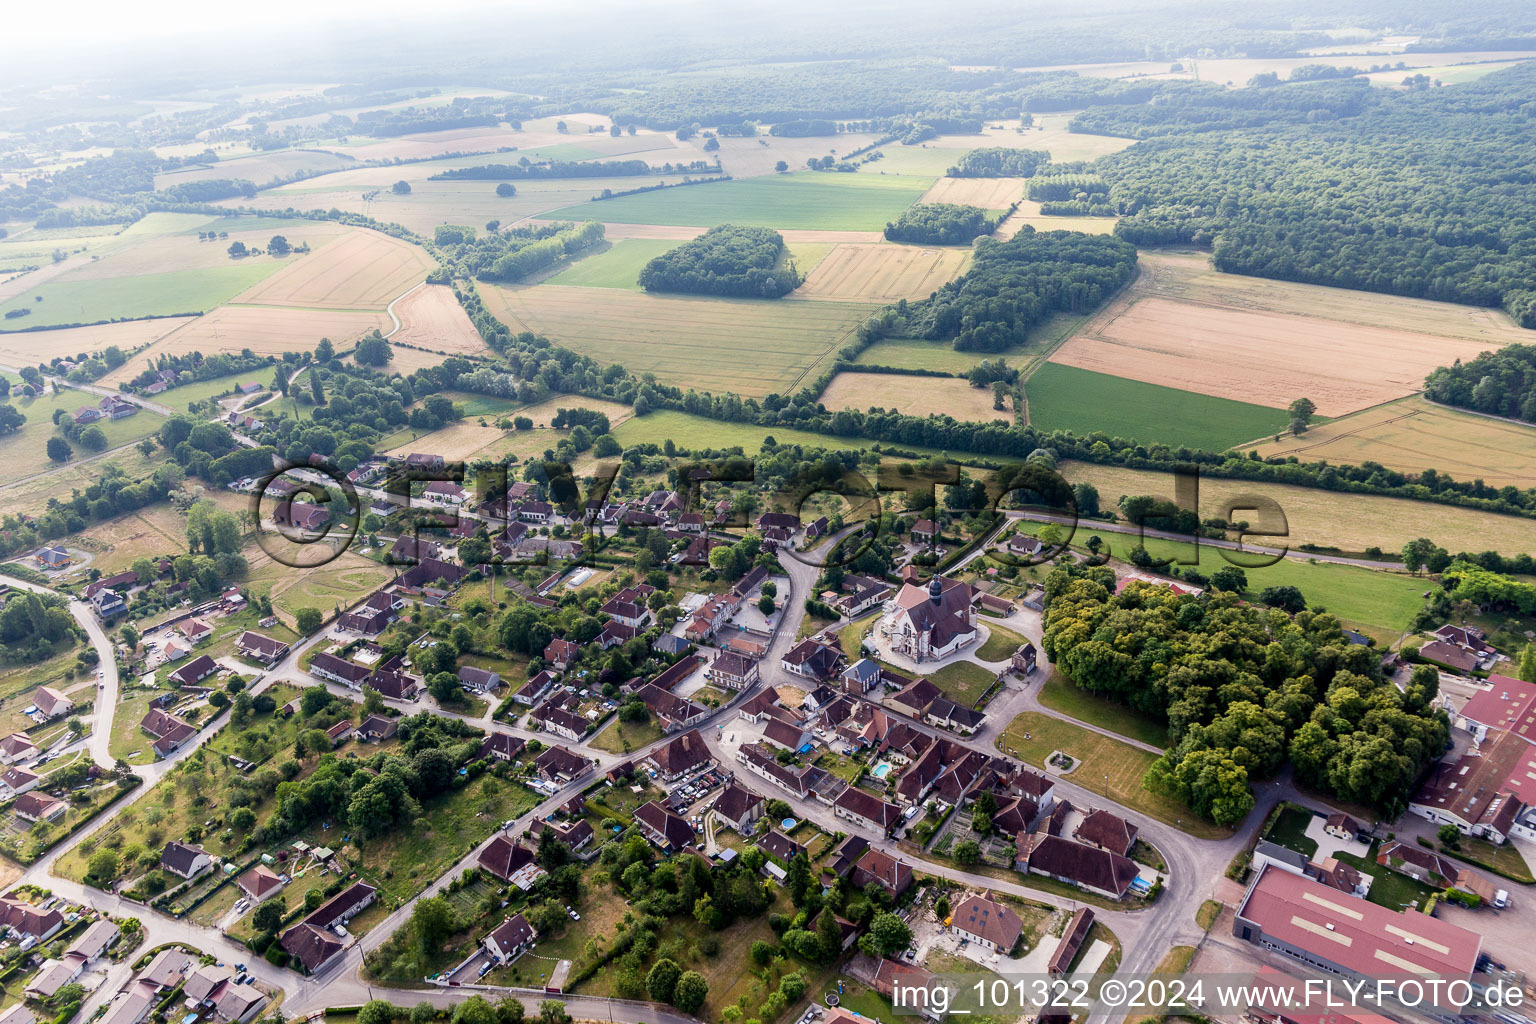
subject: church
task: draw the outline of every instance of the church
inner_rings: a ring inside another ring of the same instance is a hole
[[[919,662],[943,658],[974,642],[978,636],[972,607],[973,589],[966,583],[935,575],[926,586],[906,582],[898,593],[888,632],[893,650]]]

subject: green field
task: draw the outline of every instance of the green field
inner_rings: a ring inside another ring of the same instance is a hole
[[[1284,429],[1288,420],[1285,411],[1155,385],[1047,362],[1029,378],[1025,386],[1031,424],[1042,430],[1069,430],[1084,434],[1099,432],[1146,442],[1220,450]]]
[[[625,289],[639,291],[638,276],[645,263],[682,243],[675,240],[653,239],[620,239],[601,252],[583,258],[546,282],[555,285],[569,285]]]
[[[624,446],[649,443],[660,445],[670,438],[676,444],[692,449],[742,447],[746,454],[755,454],[761,449],[763,440],[771,436],[779,446],[794,445],[835,450],[869,447],[876,442],[855,438],[842,438],[801,430],[719,421],[674,410],[663,410],[627,420],[615,427],[611,433]],[[938,454],[936,449],[899,447],[903,450],[911,450],[923,454]]]
[[[273,370],[265,368],[201,381],[176,387],[154,396],[145,396],[150,400],[178,411],[184,410],[188,405],[229,394],[237,383],[254,381],[269,386],[273,377]],[[267,394],[259,394],[251,397],[257,401],[265,399]]]
[[[57,433],[52,418],[55,410],[62,409],[70,413],[83,406],[97,404],[100,396],[65,388],[56,395],[50,392],[35,398],[21,398],[13,388],[19,379],[12,377],[13,389],[9,402],[26,417],[26,423],[17,431],[0,436],[0,483],[11,483],[58,466],[46,456],[46,442]],[[96,423],[108,438],[108,449],[126,445],[158,430],[164,420],[156,414],[143,410],[118,421],[103,419]],[[73,444],[76,460],[95,454]]]
[[[915,177],[803,172],[757,177],[661,190],[559,209],[546,215],[552,219],[597,219],[611,223],[714,226],[723,223],[780,228],[878,231],[924,194],[932,181]]]
[[[1069,717],[1157,747],[1165,747],[1167,743],[1167,727],[1150,717],[1118,703],[1079,689],[1063,677],[1054,674],[1039,688],[1038,699],[1042,705]]]
[[[245,260],[225,266],[167,271],[153,274],[73,281],[66,278],[45,283],[5,304],[5,310],[23,307],[33,309],[32,315],[2,322],[11,329],[94,323],[112,320],[204,312],[225,302],[286,266],[286,260]]]

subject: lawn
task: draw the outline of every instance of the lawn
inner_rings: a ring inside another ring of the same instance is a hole
[[[75,684],[79,648],[74,648],[37,663],[29,663],[0,667],[0,727],[6,730],[5,735],[15,731],[26,731],[34,728],[32,722],[21,714],[32,702],[32,695],[38,687],[48,685],[65,692]],[[87,691],[71,697],[77,702],[91,699]],[[81,678],[90,679],[93,673],[85,670]]]
[[[113,724],[109,745],[109,752],[113,758],[126,760],[135,765],[144,765],[152,762],[156,759],[150,747],[152,740],[140,727],[139,723],[150,709],[151,701],[165,691],[159,690],[137,690],[120,701],[114,713]]]
[[[1016,632],[992,623],[986,623],[989,637],[975,653],[976,657],[983,661],[996,662],[1009,659],[1018,647],[1024,643],[1026,638]]]
[[[1408,905],[1416,902],[1421,909],[1428,898],[1439,890],[1391,869],[1377,864],[1375,860],[1380,842],[1373,842],[1365,858],[1337,851],[1334,855],[1341,863],[1348,864],[1373,878],[1367,898],[1371,902],[1394,911],[1407,909]]]
[[[615,241],[599,252],[583,257],[547,281],[548,284],[627,289],[639,292],[638,276],[642,268],[653,258],[681,244],[678,240],[629,238]]]
[[[1459,839],[1457,847],[1451,848],[1440,844],[1439,849],[1450,856],[1491,870],[1520,884],[1530,885],[1534,880],[1530,867],[1517,847],[1510,843],[1497,846],[1480,839],[1464,836]]]
[[[579,204],[545,214],[550,219],[597,220],[614,223],[711,226],[724,223],[790,229],[850,230],[878,231],[923,195],[932,182],[922,178],[891,175],[831,174],[810,171],[725,181],[649,192],[595,203]]]
[[[157,396],[149,396],[152,400],[178,411],[184,410],[194,403],[229,395],[236,383],[255,381],[269,386],[274,375],[269,368],[220,377],[179,386],[168,390]],[[257,396],[257,401],[266,398],[264,394]]]
[[[1087,435],[1096,432],[1153,443],[1201,448],[1220,451],[1253,439],[1275,433],[1285,428],[1288,418],[1284,411],[1107,375],[1048,362],[1028,378],[1025,388],[1030,424],[1043,431],[1068,430]]]
[[[617,754],[626,754],[633,750],[641,748],[661,738],[664,734],[654,719],[649,718],[643,723],[634,724],[621,721],[615,716],[612,724],[602,730],[588,740],[588,744],[598,749]]]
[[[220,305],[283,268],[287,261],[271,259],[237,261],[225,266],[165,271],[146,275],[69,280],[69,276],[42,284],[4,305],[5,309],[29,307],[34,311],[22,319],[6,321],[7,325],[33,328],[204,312]]]
[[[1100,727],[1138,741],[1160,747],[1167,746],[1167,730],[1165,725],[1139,712],[1115,702],[1079,689],[1061,676],[1053,673],[1039,689],[1038,698],[1042,705],[1071,718]]]
[[[1253,601],[1264,588],[1289,585],[1297,587],[1312,607],[1322,607],[1345,622],[1372,628],[1394,636],[1407,628],[1423,604],[1423,581],[1403,574],[1346,565],[1285,557],[1271,565],[1243,570],[1249,582],[1247,597]],[[1193,560],[1199,571],[1208,575],[1229,564],[1221,550],[1207,546],[1197,551],[1193,543],[1147,538],[1143,545],[1154,560]],[[1080,528],[1071,539],[1072,547],[1084,550],[1092,536],[1098,536],[1105,546],[1101,550],[1124,560],[1139,540],[1136,534],[1091,531]],[[1267,556],[1233,554],[1237,557],[1252,560]],[[1031,524],[1023,524],[1022,529],[1038,532]]]
[[[1314,817],[1310,812],[1288,805],[1282,808],[1274,824],[1266,834],[1264,838],[1276,844],[1303,854],[1310,859],[1316,854],[1318,846],[1316,840],[1306,836],[1305,832]]]
[[[972,662],[957,661],[925,675],[955,703],[972,708],[995,679],[994,673]]]
[[[1155,759],[1153,754],[1038,712],[1025,712],[1014,719],[998,742],[999,748],[1038,767],[1044,767],[1046,759],[1054,750],[1062,750],[1083,762],[1066,778],[1124,806],[1131,807],[1200,838],[1228,838],[1233,831],[1198,818],[1179,802],[1149,791],[1142,786],[1142,777]]]
[[[15,388],[18,379],[7,374],[14,387],[9,401],[27,420],[18,431],[0,435],[0,484],[14,482],[59,466],[48,458],[45,450],[48,439],[57,433],[53,421],[54,412],[61,409],[71,413],[82,406],[97,404],[99,396],[64,388],[56,395],[50,392],[34,398],[21,397]],[[118,420],[103,419],[96,424],[106,436],[108,449],[127,445],[157,431],[164,421],[160,416],[142,410],[135,414]],[[94,454],[80,446],[72,444],[76,460]]]
[[[1196,912],[1196,923],[1203,931],[1208,932],[1218,919],[1224,906],[1219,900],[1205,900]]]

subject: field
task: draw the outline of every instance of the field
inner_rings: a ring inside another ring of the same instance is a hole
[[[580,220],[598,219],[604,222],[712,226],[723,223],[768,227],[861,230],[879,230],[922,196],[929,182],[909,177],[807,172],[740,179],[690,187],[661,190],[553,211],[549,217]]]
[[[127,569],[138,557],[174,556],[187,552],[186,531],[186,517],[166,503],[160,503],[91,526],[70,542],[95,554],[90,567],[100,569],[105,576]]]
[[[677,242],[667,239],[638,239],[630,238],[610,243],[603,251],[583,257],[547,281],[547,284],[626,289],[639,292],[638,276],[641,270],[650,260],[676,247]]]
[[[1190,79],[1196,76],[1202,81],[1224,83],[1230,86],[1243,87],[1256,75],[1271,71],[1287,77],[1297,65],[1322,64],[1341,67],[1357,67],[1389,62],[1385,55],[1364,56],[1333,51],[1358,49],[1360,44],[1353,43],[1342,46],[1310,50],[1300,57],[1206,59],[1184,62],[1185,71],[1169,74],[1169,61],[1136,61],[1119,63],[1055,65],[1048,70],[1071,70],[1085,76],[1109,78],[1140,77],[1175,79]],[[1393,85],[1417,68],[1428,71],[1437,67],[1466,64],[1471,62],[1515,60],[1533,56],[1531,51],[1512,50],[1486,52],[1391,52],[1390,63],[1404,62],[1410,69],[1391,72]],[[1047,70],[1043,67],[1019,70]]]
[[[1218,515],[1224,501],[1232,499],[1237,508],[1244,507],[1237,499],[1244,495],[1264,495],[1278,502],[1287,519],[1291,546],[1307,543],[1333,547],[1359,553],[1374,544],[1392,553],[1414,538],[1428,537],[1451,550],[1497,550],[1509,556],[1522,552],[1536,554],[1536,534],[1531,520],[1400,498],[1353,494],[1282,484],[1208,478],[1201,479],[1200,518]],[[1111,508],[1122,494],[1173,495],[1172,474],[1066,461],[1058,469],[1069,482],[1091,482],[1099,489],[1103,506]]]
[[[4,322],[10,326],[41,327],[98,322],[104,320],[167,316],[207,311],[225,302],[284,268],[284,263],[260,258],[227,265],[94,280],[73,280],[69,275],[43,284],[5,304],[5,310],[24,307],[35,310],[30,316]]]
[[[213,163],[186,166],[155,174],[154,189],[163,189],[187,182],[214,179],[246,179],[260,187],[278,179],[290,178],[300,170],[326,172],[351,167],[355,159],[320,150],[306,149],[290,149],[219,160]]]
[[[72,412],[83,405],[94,405],[98,397],[65,388],[56,395],[50,392],[36,398],[26,398],[14,393],[9,402],[27,418],[20,430],[0,435],[0,463],[4,468],[0,475],[0,481],[10,483],[47,470],[57,465],[48,458],[45,448],[48,439],[57,433],[52,418],[56,409]],[[150,412],[142,411],[120,420],[100,420],[97,424],[108,438],[108,449],[131,443],[158,430],[164,419]],[[77,459],[92,453],[74,445]]]
[[[992,353],[956,351],[948,341],[931,341],[921,338],[889,338],[875,342],[855,359],[855,364],[869,364],[905,369],[928,369],[962,374],[984,360],[1001,358],[1013,366],[1018,366],[1054,346],[1075,332],[1084,321],[1083,317],[1058,312],[1033,331],[1030,341],[1023,345]]]
[[[1100,727],[1138,741],[1160,747],[1167,745],[1167,730],[1166,726],[1128,707],[1079,689],[1064,678],[1053,673],[1037,692],[1041,705],[1068,717]]]
[[[1284,409],[1296,397],[1309,396],[1325,417],[1347,414],[1417,390],[1430,370],[1474,357],[1487,346],[1415,332],[1342,324],[1314,317],[1236,309],[1144,296],[1134,287],[1052,356],[1053,362],[1206,394]]]
[[[383,312],[297,309],[274,306],[223,306],[182,326],[101,379],[97,383],[113,387],[130,379],[143,370],[145,361],[150,361],[163,353],[184,355],[193,352],[238,352],[249,347],[256,355],[280,355],[286,351],[310,350],[325,336],[342,348],[373,329],[388,330],[392,323]]]
[[[1298,437],[1289,436],[1255,446],[1261,457],[1297,457],[1305,461],[1325,460],[1332,463],[1359,464],[1373,461],[1396,471],[1414,473],[1433,468],[1448,472],[1458,480],[1480,479],[1494,487],[1510,485],[1522,488],[1536,487],[1536,428],[1438,406],[1419,396],[1413,396],[1350,415],[1310,430]]]
[[[1006,411],[994,410],[992,389],[974,387],[964,378],[943,378],[875,373],[840,372],[816,400],[833,410],[843,409],[866,410],[876,406],[914,416],[946,414],[959,420],[1012,422],[1011,400],[1005,399]]]
[[[994,233],[994,237],[1001,239],[1010,239],[1025,225],[1031,226],[1037,231],[1068,230],[1092,234],[1111,234],[1118,221],[1116,217],[1079,216],[1071,215],[1045,215],[1040,213],[1041,203],[1024,199],[1015,212],[1003,221]]]
[[[253,596],[270,596],[275,612],[291,627],[298,608],[314,607],[329,617],[337,607],[345,608],[359,601],[394,575],[393,570],[349,550],[325,565],[311,568],[292,568],[278,563],[254,544],[247,544],[244,553],[250,565],[246,586]]]
[[[144,236],[132,236],[125,232],[118,247],[70,274],[67,280],[74,281],[150,275],[172,271],[266,264],[269,273],[289,264],[303,262],[304,254],[247,256],[237,260],[229,255],[228,246],[238,241],[249,247],[265,249],[272,237],[281,233],[294,248],[306,243],[315,250],[347,233],[349,229],[337,223],[325,221],[273,220],[264,222],[253,218],[204,218],[195,228],[224,231],[229,235],[225,240],[198,239],[191,229]]]
[[[1117,803],[1132,807],[1192,835],[1203,838],[1225,838],[1233,833],[1228,830],[1197,818],[1183,804],[1146,790],[1141,784],[1142,777],[1155,759],[1153,754],[1038,712],[1025,712],[1014,719],[998,742],[999,748],[1039,767],[1044,767],[1046,758],[1054,751],[1062,750],[1083,762],[1066,778]]]
[[[1030,376],[1024,385],[1030,424],[1046,431],[1061,429],[1087,434],[1099,431],[1144,442],[1220,450],[1285,429],[1287,418],[1284,411],[1082,369],[1050,361]]]
[[[943,203],[972,206],[987,210],[1004,210],[1024,195],[1026,179],[1014,177],[980,178],[962,178],[940,177],[919,201],[925,203]]]
[[[955,703],[972,708],[995,679],[993,672],[970,661],[955,661],[925,675],[942,690]]]
[[[358,229],[325,246],[237,297],[238,303],[340,309],[380,309],[425,277],[434,264],[429,255],[417,246],[373,231]]]
[[[519,460],[539,455],[567,436],[569,431],[550,428],[548,424],[560,407],[578,407],[604,413],[615,428],[634,415],[630,406],[595,399],[561,396],[519,409],[512,403],[506,403],[504,410],[494,411],[484,404],[492,400],[482,396],[465,396],[466,418],[426,434],[408,430],[388,436],[384,441],[395,446],[387,454],[404,457],[412,452],[429,452],[450,459],[492,459],[515,455]],[[513,409],[534,421],[536,429],[521,431],[504,431],[492,425],[481,426],[476,420],[483,415],[488,421],[500,415],[510,415]],[[461,396],[450,395],[457,403]]]
[[[970,149],[994,147],[1022,148],[1048,151],[1056,163],[1090,159],[1124,150],[1134,143],[1134,139],[1074,133],[1066,130],[1072,114],[1036,114],[1034,126],[1020,131],[1015,124],[1007,127],[994,126],[977,135],[943,135],[915,146],[905,146],[895,143],[881,147],[885,157],[861,170],[859,174],[889,174],[941,176]]]
[[[189,318],[162,318],[73,328],[0,334],[0,360],[13,365],[35,365],[58,356],[101,351],[111,345],[117,345],[125,352],[153,342],[189,322]]]
[[[451,286],[423,284],[395,305],[395,313],[402,323],[400,329],[389,336],[392,343],[449,354],[487,354],[489,349],[455,298]]]
[[[57,468],[51,468],[24,479],[8,473],[0,487],[0,504],[10,513],[38,515],[45,511],[50,498],[66,498],[76,489],[83,490],[115,467],[131,478],[139,478],[150,474],[164,462],[165,454],[159,449],[147,458],[134,447],[128,446],[90,458],[79,457]],[[100,527],[92,527],[92,533]]]
[[[848,301],[887,302],[925,298],[938,288],[962,274],[969,261],[969,250],[956,248],[929,248],[881,243],[877,244],[839,244],[806,275],[806,280],[793,294],[800,298]]]
[[[832,302],[736,299],[629,292],[615,288],[562,287],[547,285],[517,288],[486,286],[480,291],[490,312],[513,328],[543,334],[583,355],[623,365],[634,374],[654,373],[665,383],[719,393],[730,392],[753,397],[794,390],[824,358],[846,343],[871,306]]]
[[[879,135],[864,133],[839,134],[834,137],[809,137],[759,136],[755,138],[719,137],[719,150],[712,154],[702,151],[703,139],[697,138],[688,143],[692,150],[692,159],[718,156],[725,171],[738,178],[774,174],[777,161],[783,160],[793,169],[804,169],[807,158],[850,151],[875,141]]]

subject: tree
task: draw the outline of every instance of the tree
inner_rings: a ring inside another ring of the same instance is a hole
[[[280,894],[258,905],[252,916],[252,925],[259,932],[276,932],[281,926],[286,913],[285,900]]]
[[[671,1004],[675,995],[678,982],[683,973],[675,960],[665,957],[656,961],[646,977],[646,991],[653,1000]]]
[[[46,443],[46,452],[49,459],[56,462],[64,462],[69,460],[72,455],[72,450],[65,438],[54,436],[48,439]]]
[[[1444,845],[1455,848],[1459,846],[1462,836],[1457,826],[1453,824],[1446,824],[1439,827],[1436,834],[1439,841]]]
[[[100,426],[93,424],[85,429],[79,436],[79,443],[88,450],[98,452],[104,450],[108,445],[108,438]]]
[[[508,198],[513,196],[517,193],[515,186],[508,182],[501,182],[496,187],[495,192],[498,197]],[[488,226],[488,230],[495,230],[489,228]]]
[[[808,855],[803,851],[794,856],[789,863],[785,886],[796,906],[803,905],[812,885],[812,876]]]
[[[820,946],[820,963],[831,963],[842,952],[842,930],[831,907],[824,907],[816,922],[816,931]]]
[[[1536,644],[1528,643],[1521,651],[1517,675],[1520,679],[1527,682],[1536,682]]]
[[[766,594],[762,594],[757,602],[759,610],[762,614],[767,615],[771,614],[775,609],[775,602],[773,597]]]
[[[1219,590],[1237,593],[1245,591],[1248,585],[1247,577],[1243,570],[1234,566],[1225,566],[1212,574],[1209,581],[1212,587]]]
[[[1264,604],[1294,615],[1306,609],[1306,600],[1298,588],[1289,585],[1264,588],[1259,595],[1259,600]]]
[[[672,1003],[686,1013],[692,1013],[703,1005],[709,990],[707,980],[697,971],[687,971],[681,975],[676,984]]]
[[[312,399],[315,405],[324,405],[327,401],[323,383],[318,373],[315,369],[311,369],[309,379]]]
[[[295,613],[295,618],[298,631],[303,635],[311,635],[319,630],[323,622],[323,615],[318,609],[307,607],[298,609]]]
[[[789,165],[785,160],[778,160],[775,165],[775,171],[780,173],[787,172]]]
[[[281,257],[289,254],[293,250],[285,236],[279,234],[272,237],[269,241],[268,246],[268,250],[272,255]]]
[[[327,338],[323,337],[317,344],[314,353],[316,362],[326,363],[330,362],[335,356],[335,348],[333,343]]]
[[[1401,558],[1405,568],[1413,574],[1418,575],[1426,570],[1433,573],[1443,570],[1450,563],[1450,557],[1446,550],[1427,538],[1419,538],[1405,544],[1401,553]]]
[[[376,330],[358,341],[353,357],[361,364],[378,367],[383,366],[389,362],[392,356],[392,349],[388,341]]]
[[[973,839],[967,839],[957,844],[954,848],[954,858],[960,864],[968,866],[978,863],[980,859],[980,847],[977,841]]]
[[[101,848],[91,855],[87,864],[87,873],[90,878],[102,882],[107,882],[115,879],[119,873],[120,867],[119,855],[115,850],[108,848]]]
[[[1294,400],[1289,406],[1287,411],[1290,416],[1290,430],[1295,435],[1299,435],[1307,430],[1311,420],[1316,411],[1316,405],[1309,399],[1304,397]]]
[[[227,251],[230,256],[234,258],[244,257],[248,251],[246,245],[240,241],[236,241],[229,246]]]
[[[862,952],[875,958],[894,955],[904,949],[912,942],[912,931],[899,917],[887,911],[882,911],[873,917],[869,930],[860,940],[859,945]]]
[[[397,195],[406,195],[411,193],[412,189],[411,185],[406,180],[398,180],[392,186],[392,192]]]
[[[357,1024],[391,1024],[395,1016],[396,1011],[392,1004],[382,999],[371,999],[360,1008],[357,1014]]]
[[[563,1002],[551,999],[547,999],[540,1002],[539,1024],[571,1024],[572,1018]]]

